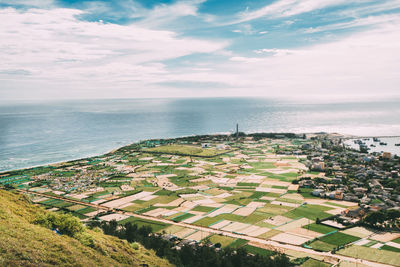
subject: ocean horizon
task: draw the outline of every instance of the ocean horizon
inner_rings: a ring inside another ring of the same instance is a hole
[[[240,130],[247,133],[262,132],[291,132],[296,133],[331,132],[360,136],[400,136],[400,100],[355,101],[324,103],[296,101],[282,99],[243,98],[168,98],[166,99],[109,99],[0,103],[0,171],[4,171],[31,167],[103,154],[116,148],[142,140],[156,138],[171,138],[192,135],[228,133],[233,132],[237,122]]]

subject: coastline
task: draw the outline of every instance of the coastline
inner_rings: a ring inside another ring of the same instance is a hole
[[[190,135],[179,136],[167,138],[152,138],[141,140],[135,142],[120,146],[116,147],[101,154],[93,154],[86,156],[73,158],[65,160],[50,162],[44,164],[40,164],[32,165],[26,167],[14,169],[11,169],[0,171],[0,175],[8,172],[17,171],[36,168],[41,167],[51,166],[59,164],[82,160],[93,157],[100,157],[110,153],[113,153],[122,148],[139,142],[147,140],[160,139],[173,139],[197,136],[204,136],[198,134],[194,134]],[[359,136],[355,135],[334,133],[318,132],[312,133],[292,133],[298,135],[303,135],[303,134],[315,136],[324,134],[347,140],[351,140],[367,138],[400,138],[400,136]],[[204,135],[228,135],[231,133],[223,133],[219,133],[205,134]],[[264,134],[267,132],[247,132],[246,135],[251,134]],[[278,134],[276,135],[283,134],[280,132],[272,132],[272,134]]]

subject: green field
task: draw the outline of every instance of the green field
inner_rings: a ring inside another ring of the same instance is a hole
[[[337,254],[353,257],[368,260],[382,263],[389,264],[396,266],[400,266],[400,258],[399,253],[394,252],[385,250],[379,250],[377,249],[360,246],[350,246],[350,247],[337,251]]]
[[[317,241],[312,242],[309,246],[313,248],[315,250],[327,252],[332,250],[338,246],[330,244],[321,241],[317,240]]]
[[[313,205],[309,204],[307,205],[301,206],[283,215],[294,219],[298,218],[303,217],[313,220],[316,220],[317,218],[321,219],[326,218],[332,216],[331,214],[324,212],[331,209],[333,209],[325,206]]]
[[[139,226],[137,227],[145,226],[149,226],[151,227],[153,232],[157,232],[169,226],[171,224],[167,224],[160,222],[156,222],[139,218],[134,217],[130,217],[128,218],[127,218],[118,222],[120,224],[125,224],[129,222],[130,222],[133,224],[135,224]]]
[[[386,245],[385,245],[380,248],[383,250],[391,251],[399,253],[400,251],[400,249],[398,248]],[[400,255],[399,256],[400,258]]]
[[[209,212],[215,209],[216,208],[204,206],[196,206],[196,207],[192,209],[192,211],[205,212]]]
[[[226,247],[228,246],[236,240],[236,239],[231,237],[220,235],[211,235],[213,236],[209,237],[209,240],[214,244],[220,243],[222,247]]]
[[[183,214],[173,218],[172,220],[176,222],[180,222],[196,215],[190,213],[186,213],[184,214]]]
[[[77,213],[84,214],[92,212],[98,210],[95,208],[91,207],[87,207],[76,211]]]
[[[269,250],[264,249],[257,247],[255,247],[247,244],[242,247],[243,248],[249,253],[256,255],[267,256],[271,256],[276,254],[276,252]]]
[[[169,154],[186,155],[199,156],[210,157],[215,156],[224,152],[224,150],[217,150],[213,148],[209,148],[205,149],[198,147],[191,146],[185,145],[164,145],[166,146],[161,146],[152,148],[148,148],[143,150],[145,152],[153,152]]]
[[[324,234],[326,234],[336,230],[336,229],[331,227],[320,224],[312,223],[313,224],[306,225],[301,228],[303,228],[316,232]]]
[[[400,244],[400,238],[398,238],[393,240],[391,241],[399,244]]]
[[[361,238],[353,236],[338,232],[320,238],[320,240],[326,243],[331,244],[337,246],[339,246],[344,245],[358,240]]]
[[[311,258],[309,259],[300,266],[303,267],[328,267],[332,265],[324,262],[322,262]]]
[[[240,239],[236,239],[235,241],[228,246],[229,247],[233,248],[237,248],[242,247],[248,243],[248,240]]]
[[[169,226],[163,229],[158,231],[159,232],[165,231],[166,234],[174,234],[186,228],[184,228],[184,227],[176,225],[173,225]]]

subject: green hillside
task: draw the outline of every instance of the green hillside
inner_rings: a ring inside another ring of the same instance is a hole
[[[131,245],[127,242],[108,235],[104,235],[101,230],[96,231],[87,229],[80,224],[75,218],[62,217],[58,214],[47,212],[40,208],[33,205],[22,195],[0,190],[0,266],[123,266],[140,266],[144,264],[151,266],[172,266],[169,262],[156,256],[154,252],[148,250],[137,244]],[[63,224],[70,223],[64,228],[57,226],[58,230],[63,229],[66,234],[61,235],[52,230],[43,222],[56,219]]]

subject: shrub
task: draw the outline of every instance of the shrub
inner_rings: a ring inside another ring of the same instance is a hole
[[[50,229],[54,229],[58,230],[62,234],[64,234],[73,237],[84,232],[84,228],[79,219],[73,216],[68,214],[47,213],[38,215],[34,223],[41,225]]]

